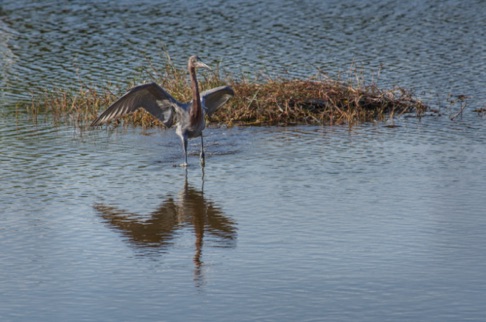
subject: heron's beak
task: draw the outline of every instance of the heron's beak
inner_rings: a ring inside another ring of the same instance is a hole
[[[195,65],[195,67],[200,68],[205,68],[211,70],[211,68],[207,65],[201,61],[197,61]]]

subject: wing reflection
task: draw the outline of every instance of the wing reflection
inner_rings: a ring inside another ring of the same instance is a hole
[[[203,262],[201,258],[205,234],[211,235],[215,243],[222,247],[234,247],[237,233],[236,223],[226,216],[221,209],[212,202],[204,197],[203,189],[199,190],[189,185],[186,177],[183,188],[176,198],[169,197],[154,211],[148,216],[143,216],[120,209],[116,207],[103,204],[95,204],[94,208],[111,228],[121,232],[129,243],[138,248],[166,248],[171,245],[179,230],[189,227],[193,228],[195,235],[195,254],[193,259],[195,266],[195,278],[198,283],[203,282],[202,269]]]

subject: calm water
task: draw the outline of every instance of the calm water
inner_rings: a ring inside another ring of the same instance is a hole
[[[436,321],[483,320],[486,315],[486,198],[486,124],[472,109],[486,105],[484,1],[435,1],[408,3],[390,0],[372,4],[366,1],[270,1],[262,3],[222,1],[164,3],[145,1],[134,7],[129,1],[88,1],[54,2],[3,1],[0,5],[1,104],[0,117],[0,321],[323,321],[411,321]],[[321,68],[333,75],[345,72],[354,61],[366,70],[381,70],[380,81],[385,87],[396,84],[417,90],[417,94],[441,110],[442,116],[419,119],[404,116],[394,121],[399,127],[389,128],[380,123],[346,127],[238,128],[209,128],[206,132],[207,165],[204,173],[198,164],[198,141],[191,142],[188,170],[173,166],[183,158],[179,140],[173,131],[128,129],[82,131],[70,125],[54,126],[48,122],[34,123],[14,113],[15,101],[29,99],[38,89],[52,86],[77,88],[80,80],[98,84],[121,83],[138,75],[147,58],[163,63],[162,45],[166,46],[177,64],[183,65],[189,53],[196,52],[211,65],[220,60],[225,70],[238,74],[258,69],[267,74],[306,77]],[[447,116],[458,110],[445,100],[450,93],[470,95],[464,117],[452,122]]]

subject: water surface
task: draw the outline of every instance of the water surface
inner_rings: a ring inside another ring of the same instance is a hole
[[[78,88],[81,82],[104,86],[108,83],[124,83],[139,76],[138,71],[151,61],[155,67],[163,65],[167,51],[178,66],[185,66],[189,55],[197,54],[211,65],[220,61],[222,69],[236,76],[240,74],[303,77],[313,75],[319,70],[328,74],[346,77],[347,71],[356,66],[360,74],[362,69],[367,81],[377,81],[387,87],[398,85],[412,90],[430,103],[444,103],[449,94],[471,96],[471,107],[483,106],[486,99],[483,83],[486,72],[486,23],[483,16],[486,4],[479,0],[466,2],[455,0],[406,3],[394,0],[378,1],[268,1],[264,2],[214,1],[139,1],[135,7],[131,1],[96,1],[76,0],[68,3],[19,1],[3,1],[0,9],[0,51],[4,57],[2,65],[4,79],[1,84],[6,96],[25,97],[34,89],[50,87],[67,87]]]
[[[465,318],[480,320],[484,316],[485,228],[483,188],[485,180],[485,134],[483,126],[475,123],[458,124],[432,119],[425,120],[405,119],[399,129],[370,125],[349,129],[339,127],[251,128],[209,129],[206,141],[208,158],[204,176],[198,164],[198,145],[190,145],[190,166],[187,172],[174,165],[182,158],[178,138],[170,131],[118,130],[110,134],[104,131],[76,134],[70,127],[53,128],[46,124],[32,129],[12,128],[2,134],[2,146],[10,146],[8,154],[2,153],[2,216],[1,247],[2,297],[1,314],[11,320],[89,319],[100,316],[107,320],[125,319],[200,320],[318,320],[326,317],[332,320],[423,319],[455,320]]]
[[[484,105],[485,60],[484,1],[439,1],[409,3],[394,1],[366,1],[166,2],[79,1],[55,2],[3,1],[0,7],[1,102],[0,111],[0,317],[1,321],[229,321],[411,321],[482,321],[486,313],[484,302],[486,291],[485,185],[486,131],[483,118],[471,110]],[[395,128],[379,122],[350,127],[289,127],[208,128],[205,135],[207,162],[204,172],[199,165],[199,141],[190,142],[188,170],[173,166],[182,161],[180,141],[172,130],[128,128],[86,130],[70,125],[31,120],[16,109],[16,102],[27,100],[44,88],[78,88],[80,81],[105,86],[109,83],[124,85],[130,78],[150,76],[139,72],[151,60],[157,65],[163,62],[162,46],[168,49],[176,64],[183,66],[189,54],[197,53],[210,65],[220,61],[224,70],[237,75],[252,73],[306,78],[319,69],[337,76],[354,64],[374,73],[383,86],[401,85],[412,89],[443,115],[419,119],[405,115],[394,120]],[[451,122],[448,117],[457,111],[457,105],[449,106],[447,95],[469,95],[464,115]]]

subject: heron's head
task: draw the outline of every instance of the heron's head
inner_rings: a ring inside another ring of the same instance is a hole
[[[209,66],[202,62],[198,56],[194,55],[189,58],[188,65],[189,68],[204,68],[211,69]]]

